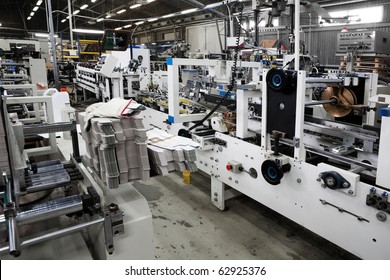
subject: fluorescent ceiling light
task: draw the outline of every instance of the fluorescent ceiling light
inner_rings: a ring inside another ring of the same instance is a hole
[[[88,4],[85,4],[81,6],[80,9],[82,10],[87,8],[88,6]]]
[[[134,9],[139,7],[143,5],[139,4],[136,4],[131,6],[130,5],[130,9]]]
[[[33,9],[34,12],[38,10],[40,8],[37,6],[36,5]]]
[[[81,10],[77,10],[73,12],[73,15],[77,15],[80,11]]]
[[[66,19],[69,19],[69,16],[67,16]]]
[[[31,16],[30,16],[26,18],[28,19],[26,20],[31,20]]]
[[[61,22],[63,23],[67,21],[67,19],[62,19]]]
[[[40,6],[41,5],[43,1],[42,0],[38,0],[36,4],[36,6]]]
[[[32,12],[30,14],[31,17],[35,15],[34,14],[36,13]]]
[[[115,30],[121,30],[122,28],[123,27],[119,27],[115,28]]]
[[[107,19],[112,17],[110,16],[112,15],[107,15],[106,17]]]
[[[172,14],[170,14],[162,16],[162,18],[167,18],[171,17],[175,15],[173,12]]]
[[[91,0],[92,3],[95,3],[97,1],[95,0]]]
[[[146,20],[149,22],[153,22],[158,20],[158,18],[153,18]]]
[[[45,33],[35,33],[34,35],[37,37],[48,38],[49,34]],[[55,38],[59,37],[57,36],[59,35],[54,35]]]
[[[186,10],[185,10],[180,13],[182,14],[186,14],[194,12],[198,10],[198,8],[194,8]]]
[[[117,14],[121,14],[127,11],[125,10],[127,9],[123,9],[118,11],[117,10]]]
[[[133,25],[130,24],[129,25],[125,25],[124,28],[129,28]]]
[[[147,0],[148,3],[154,2],[156,0]]]
[[[104,20],[103,18],[100,18],[95,21],[100,22]]]
[[[138,22],[134,23],[137,25],[145,24],[144,23],[144,21],[140,21]]]
[[[93,34],[104,34],[104,31],[100,30],[84,29],[73,29],[72,31],[76,33],[80,33]]]

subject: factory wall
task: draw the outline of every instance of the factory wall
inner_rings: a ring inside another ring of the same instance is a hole
[[[205,24],[205,25],[186,27],[186,42],[191,45],[190,51],[194,52],[199,49],[202,52],[219,53],[221,52],[220,45],[218,38],[218,31],[215,23],[210,24]],[[224,24],[222,20],[217,24],[219,24],[220,34],[222,42],[223,47],[225,50],[225,36],[223,32]]]
[[[341,31],[344,25],[328,27],[319,27],[316,21],[317,19],[315,14],[310,15],[307,13],[301,15],[302,28],[303,32],[303,38],[300,39],[305,42],[306,50],[309,54],[318,56],[321,64],[330,65],[339,65],[339,59],[336,55],[337,34]],[[335,11],[368,7],[378,5],[384,5],[384,17],[382,23],[370,24],[365,24],[345,25],[348,31],[353,31],[361,29],[385,31],[386,32],[390,32],[390,1],[372,1],[368,3],[360,3],[358,2],[351,5],[345,5],[336,8],[330,7],[325,8],[330,12]],[[280,30],[279,33],[273,32],[260,33],[260,41],[264,39],[279,38],[286,47],[289,47],[288,36],[289,31]]]

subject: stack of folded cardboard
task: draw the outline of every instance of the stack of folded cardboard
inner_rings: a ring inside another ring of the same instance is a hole
[[[136,117],[118,119],[112,118],[93,118],[91,121],[91,128],[88,132],[84,130],[85,120],[85,113],[79,113],[79,120],[83,137],[87,147],[87,153],[85,158],[90,165],[99,174],[101,179],[111,188],[127,182],[139,179],[146,180],[150,178],[150,168],[147,147],[147,134],[140,117]]]
[[[181,172],[187,169],[192,172],[197,172],[197,167],[195,163],[196,159],[195,149],[198,147],[198,144],[187,138],[171,135],[159,129],[152,129],[147,132],[148,140],[148,151],[152,169],[156,174],[166,175],[170,172],[175,171]]]

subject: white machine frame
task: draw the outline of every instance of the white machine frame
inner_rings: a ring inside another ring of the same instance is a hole
[[[168,72],[168,98],[169,102],[168,107],[169,112],[168,115],[168,120],[170,123],[174,123],[191,122],[200,120],[204,118],[205,114],[191,114],[189,115],[180,113],[180,103],[179,88],[180,90],[179,81],[179,66],[207,66],[209,69],[209,75],[213,77],[217,76],[221,78],[223,68],[222,61],[217,60],[213,60],[183,59],[177,59],[167,58]]]
[[[367,195],[372,192],[373,186],[360,181],[360,176],[352,171],[344,170],[328,164],[321,163],[317,166],[305,162],[306,158],[305,136],[304,131],[306,125],[304,120],[305,98],[311,96],[305,71],[297,71],[297,97],[294,148],[294,157],[281,156],[283,162],[291,164],[291,171],[285,174],[279,185],[273,186],[266,182],[261,173],[261,165],[266,160],[275,158],[271,146],[271,138],[267,132],[267,99],[266,94],[260,94],[267,92],[267,86],[265,82],[261,83],[260,92],[258,83],[246,89],[237,89],[237,116],[236,137],[216,132],[215,137],[220,140],[224,141],[226,145],[215,144],[212,149],[197,149],[197,167],[211,176],[211,202],[223,211],[227,200],[241,193],[250,197],[314,232],[356,255],[365,259],[390,259],[389,247],[390,241],[387,237],[389,232],[389,221],[381,221],[377,217],[379,210],[366,205]],[[261,146],[240,140],[254,135],[249,129],[248,118],[248,99],[262,97]],[[385,187],[390,188],[389,184],[384,175],[390,173],[386,152],[388,148],[384,141],[389,141],[389,130],[387,118],[382,120],[381,144],[379,154],[377,183]],[[150,109],[142,113],[146,126],[157,127],[170,133],[176,133],[180,128],[187,128],[175,118],[175,123],[164,123],[167,118],[167,114]],[[347,190],[333,190],[325,187],[318,174],[334,170],[346,178],[351,185]],[[377,75],[366,75],[365,90],[365,100],[372,102],[385,102],[388,98],[375,99]],[[233,161],[242,165],[245,170],[236,173],[226,169],[226,165]],[[385,195],[387,191],[383,188],[375,187],[377,193]],[[179,67],[172,67],[169,78],[172,83],[179,80],[171,77],[174,69]],[[257,178],[252,177],[249,171],[252,167],[257,172]],[[368,124],[372,123],[372,115],[362,121]],[[170,91],[170,97],[176,96],[176,104],[179,96]],[[173,101],[169,99],[170,108],[174,108]],[[268,70],[263,70],[263,77],[266,77]],[[178,117],[180,121],[189,120]],[[181,61],[180,65],[188,63]]]

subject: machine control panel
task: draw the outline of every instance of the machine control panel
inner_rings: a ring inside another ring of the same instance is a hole
[[[226,164],[226,169],[229,171],[233,172],[234,174],[238,174],[242,172],[245,169],[242,166],[242,164],[238,162],[233,160],[234,161],[229,161],[227,165]]]
[[[119,61],[117,58],[112,55],[106,54],[104,55],[102,55],[97,64],[95,67],[96,72],[107,77],[110,77],[113,72],[114,68],[115,68]]]

